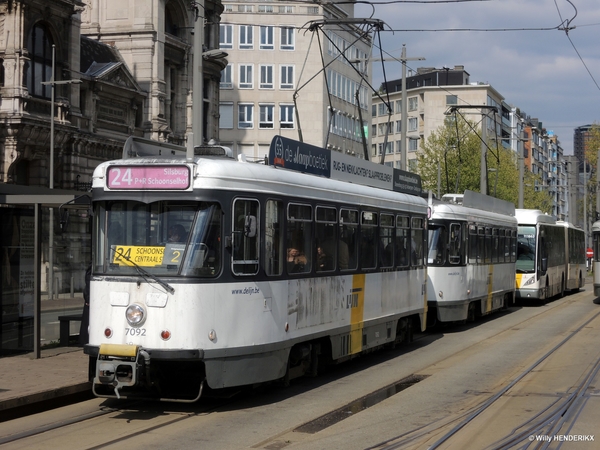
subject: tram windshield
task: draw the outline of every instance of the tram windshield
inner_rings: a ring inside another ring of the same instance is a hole
[[[429,241],[428,259],[427,264],[431,266],[444,265],[446,259],[445,250],[446,250],[447,234],[445,226],[436,225],[430,224],[428,233]]]
[[[536,228],[533,226],[519,226],[518,229],[517,255],[516,268],[516,273],[535,273],[536,235]]]
[[[167,276],[216,277],[220,271],[222,258],[221,237],[221,208],[217,203],[203,202],[161,201],[148,204],[136,201],[125,200],[98,202],[95,207],[94,241],[96,250],[94,258],[94,272],[118,275],[138,275],[140,268],[152,275]]]

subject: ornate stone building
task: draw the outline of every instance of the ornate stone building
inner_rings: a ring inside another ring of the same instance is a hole
[[[187,133],[192,131],[192,94],[194,67],[194,27],[198,19],[203,24],[202,57],[204,119],[203,134],[205,140],[218,139],[218,101],[221,70],[227,65],[223,52],[210,52],[218,47],[219,22],[223,8],[220,0],[206,0],[202,3],[186,0],[2,0],[0,4],[0,183],[87,191],[94,169],[100,162],[121,157],[124,141],[132,135],[184,145]],[[59,292],[81,288],[86,262],[90,260],[90,241],[84,218],[69,233],[53,235],[46,230],[50,214],[44,212],[45,233],[41,257],[47,273],[55,273]],[[5,205],[0,205],[4,219],[15,211]],[[54,214],[54,230],[60,229],[58,214]],[[42,272],[42,291],[46,290],[46,275]],[[8,235],[6,242],[19,242]]]

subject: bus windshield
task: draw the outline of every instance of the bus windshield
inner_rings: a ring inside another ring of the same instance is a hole
[[[536,259],[535,255],[536,243],[536,228],[533,226],[518,226],[517,258],[516,265],[516,273],[534,273],[536,265],[535,264]]]
[[[148,204],[130,200],[98,202],[95,206],[94,242],[96,250],[94,258],[94,273],[104,273],[114,275],[137,275],[140,268],[153,275],[165,276],[213,277],[218,275],[221,267],[221,208],[217,203],[203,202],[161,201]]]

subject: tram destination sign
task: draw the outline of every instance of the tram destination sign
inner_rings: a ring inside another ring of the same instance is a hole
[[[106,178],[107,188],[113,190],[187,190],[190,186],[190,170],[188,166],[184,165],[166,165],[150,166],[115,165],[108,168]]]
[[[328,178],[415,195],[421,195],[421,179],[418,175],[383,165],[374,163],[333,151],[290,139],[277,135],[272,140],[269,151],[269,164],[291,170],[322,176]]]

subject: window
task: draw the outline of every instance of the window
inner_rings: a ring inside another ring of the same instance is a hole
[[[396,233],[395,254],[396,266],[401,267],[408,267],[409,263],[410,249],[410,242],[409,238],[410,228],[410,220],[408,216],[396,216]]]
[[[371,129],[372,127],[372,135],[373,137],[377,136],[377,124],[372,124]]]
[[[378,103],[378,115],[382,116],[387,114],[387,109],[385,104],[384,103],[380,103],[379,105]]]
[[[342,241],[345,243],[348,248],[348,265],[347,269],[354,270],[357,268],[358,222],[358,210],[341,209],[339,222],[341,230],[340,239],[340,246]]]
[[[258,8],[258,12],[261,13],[273,13],[274,11],[273,6],[271,5],[259,5]]]
[[[294,128],[294,105],[280,105],[280,128]]]
[[[413,111],[417,109],[418,105],[418,97],[412,97],[408,99],[408,111]]]
[[[252,13],[253,11],[253,5],[246,5],[241,4],[237,5],[238,12],[243,13]]]
[[[411,118],[409,118],[408,123],[408,131],[417,131],[418,119],[415,117]]]
[[[283,271],[283,265],[285,260],[284,253],[283,232],[282,228],[283,216],[283,205],[281,201],[272,200],[268,200],[265,205],[265,250],[264,271],[269,276],[274,276],[281,275]]]
[[[308,6],[310,7],[307,7],[307,14],[312,15],[318,15],[319,13],[319,7],[312,6]]]
[[[423,228],[424,219],[412,217],[411,238],[411,266],[423,266],[424,232]]]
[[[316,272],[334,271],[338,264],[338,259],[341,268],[348,268],[348,251],[347,247],[343,242],[338,245],[337,232],[337,213],[336,208],[316,206],[316,222],[315,226],[317,250]]]
[[[274,105],[259,105],[259,128],[264,129],[270,129],[274,128]]]
[[[273,65],[260,65],[260,79],[259,88],[264,89],[273,89],[274,86],[273,81]]]
[[[372,109],[371,113],[372,117],[376,117],[377,115],[377,105],[375,104],[372,105]]]
[[[253,104],[238,104],[238,128],[243,129],[249,129],[253,128]]]
[[[262,50],[270,50],[274,49],[274,30],[273,26],[260,26],[260,43],[259,48]]]
[[[26,82],[29,93],[35,96],[46,98],[50,98],[51,94],[51,86],[42,85],[41,82],[46,82],[51,80],[52,76],[52,42],[50,34],[43,25],[36,24],[30,34],[27,46],[31,60],[27,68]]]
[[[287,218],[287,255],[286,257],[288,273],[308,273],[311,269],[313,239],[312,238],[312,206],[304,204],[295,204],[291,203],[288,205]]]
[[[229,64],[222,70],[221,74],[220,87],[222,89],[232,89],[233,87],[233,75],[232,77],[233,69],[233,64]]]
[[[456,105],[458,104],[456,95],[446,95],[446,105]]]
[[[253,88],[253,77],[252,72],[253,66],[251,65],[241,64],[239,67],[239,89],[249,89]]]
[[[397,100],[395,103],[396,109],[396,113],[401,113],[402,111],[402,100]]]
[[[235,275],[254,275],[258,272],[259,264],[259,246],[260,226],[259,221],[260,217],[259,202],[251,199],[236,199],[233,204],[232,225],[233,232],[232,237],[232,270]]]
[[[397,120],[396,123],[396,133],[401,133],[402,129],[401,131],[401,120]]]
[[[220,103],[219,108],[219,116],[220,114],[219,123],[219,128],[224,129],[233,129],[233,103]]]
[[[394,216],[390,214],[386,214],[382,213],[380,220],[380,243],[379,248],[381,249],[380,260],[380,266],[384,268],[389,267],[393,267],[394,263],[394,236],[395,232],[394,223]]]
[[[361,263],[360,265],[361,269],[371,269],[376,267],[378,248],[379,247],[377,237],[378,213],[371,211],[361,211],[361,242],[360,253]]]
[[[290,27],[282,27],[280,35],[280,50],[294,50],[295,46],[294,37],[294,28]]]
[[[253,49],[253,27],[250,25],[240,25],[239,30],[239,49]],[[243,4],[239,6],[244,6]],[[249,6],[251,5],[246,5]]]
[[[282,14],[293,14],[294,12],[294,6],[279,6],[279,13]]]
[[[294,66],[290,65],[281,65],[280,89],[294,89]]]
[[[233,49],[233,25],[222,24],[220,25],[219,46],[222,49]]]
[[[415,138],[409,138],[408,143],[408,151],[411,152],[416,152],[418,149],[418,142],[419,140]]]

